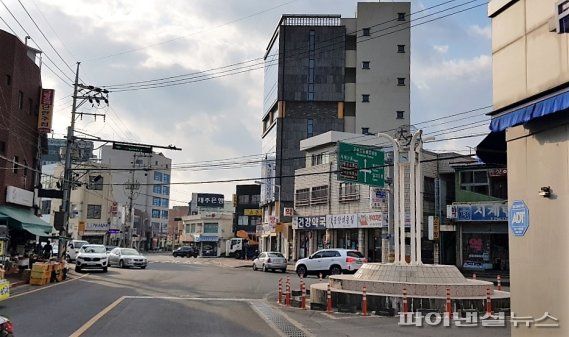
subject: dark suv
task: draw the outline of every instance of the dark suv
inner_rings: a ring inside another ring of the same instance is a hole
[[[198,250],[193,247],[189,246],[183,246],[173,251],[173,256],[176,257],[192,257],[196,258],[199,254]]]

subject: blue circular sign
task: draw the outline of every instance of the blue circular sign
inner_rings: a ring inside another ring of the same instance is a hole
[[[514,235],[520,237],[524,236],[529,226],[529,210],[527,206],[523,200],[514,200],[510,209],[508,218],[509,222],[509,225]]]

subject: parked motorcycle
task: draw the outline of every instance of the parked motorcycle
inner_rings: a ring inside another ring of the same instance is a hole
[[[13,330],[13,325],[11,321],[7,318],[2,316],[0,316],[0,337],[14,337]]]

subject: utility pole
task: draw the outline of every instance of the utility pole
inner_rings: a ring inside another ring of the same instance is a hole
[[[65,240],[69,239],[70,198],[73,187],[72,174],[72,153],[75,140],[74,131],[75,133],[75,123],[77,110],[80,106],[87,101],[93,103],[93,99],[98,105],[101,100],[108,104],[108,91],[104,89],[79,84],[79,72],[80,62],[77,62],[77,67],[75,77],[71,116],[71,123],[67,130],[67,136],[64,168],[63,191],[62,203],[59,210],[63,212],[63,225],[59,235],[59,258],[64,257]],[[90,113],[81,113],[81,115],[103,116],[105,115]]]

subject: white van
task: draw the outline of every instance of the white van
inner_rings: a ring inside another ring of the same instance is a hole
[[[89,244],[89,242],[82,240],[72,240],[67,243],[66,252],[66,260],[69,262],[74,261],[80,249],[83,245]]]

